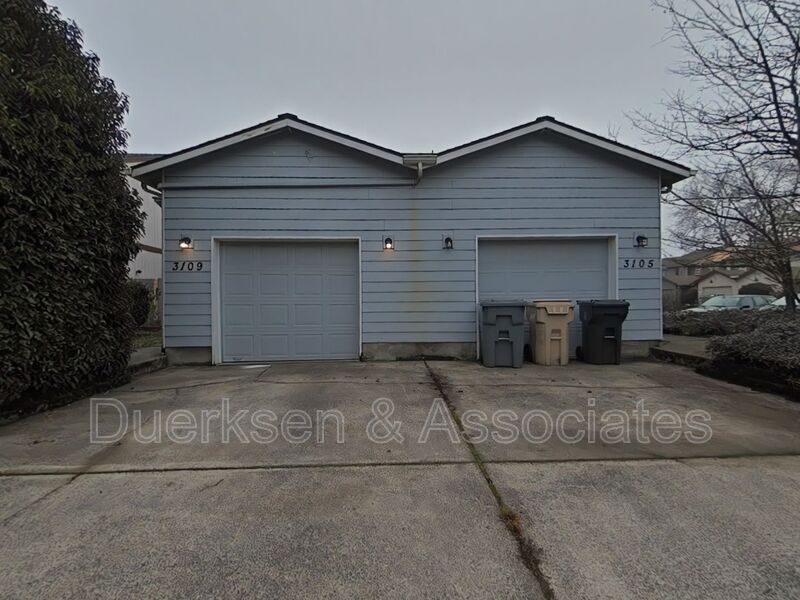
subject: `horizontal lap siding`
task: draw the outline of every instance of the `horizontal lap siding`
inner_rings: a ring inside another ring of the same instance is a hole
[[[656,173],[548,134],[528,137],[428,171],[417,186],[397,186],[401,180],[408,180],[408,170],[368,158],[298,134],[251,142],[170,170],[165,177],[165,312],[167,346],[210,346],[210,236],[344,236],[362,238],[362,342],[475,342],[475,242],[477,235],[557,235],[611,233],[619,234],[619,259],[654,259],[654,269],[619,271],[620,297],[631,301],[631,311],[624,330],[626,339],[656,339],[660,337],[659,184]],[[204,270],[191,273],[170,271],[174,260],[204,261]],[[632,248],[634,233],[643,233],[651,239],[648,249]],[[398,248],[393,253],[381,251],[382,234],[392,235]],[[183,235],[193,237],[194,250],[181,252],[175,248]],[[443,233],[453,234],[455,249],[448,251],[441,249]],[[358,182],[381,183],[371,188]]]

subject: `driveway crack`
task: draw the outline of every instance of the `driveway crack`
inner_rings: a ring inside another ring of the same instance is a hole
[[[3,519],[0,524],[5,525],[21,513],[38,504],[62,489],[69,485],[82,475],[82,473],[76,473],[66,481],[54,488],[48,491],[47,492]]]
[[[444,379],[431,368],[427,361],[422,360],[434,384],[445,403],[461,435],[469,450],[474,462],[485,481],[498,507],[499,517],[516,541],[521,560],[537,581],[544,596],[548,600],[555,600],[555,594],[549,579],[543,572],[541,567],[543,551],[525,534],[520,516],[505,501],[492,479],[485,462],[474,443],[469,438],[462,423],[457,409],[450,398],[447,390],[448,386]]]

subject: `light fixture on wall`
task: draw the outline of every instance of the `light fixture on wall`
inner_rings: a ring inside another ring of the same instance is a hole
[[[193,248],[193,244],[191,239],[192,238],[185,236],[179,240],[179,248],[182,249],[189,249]]]
[[[392,238],[387,236],[383,238],[383,249],[386,250],[393,250],[395,249],[394,242]]]
[[[453,238],[449,236],[445,236],[443,240],[443,249],[451,250],[454,247]]]
[[[644,235],[639,234],[635,236],[635,243],[636,247],[647,247],[648,245],[648,238]]]

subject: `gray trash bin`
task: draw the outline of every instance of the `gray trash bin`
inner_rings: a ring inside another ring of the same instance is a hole
[[[526,302],[521,301],[490,301],[481,303],[481,354],[483,364],[488,367],[509,367],[518,368],[522,367],[525,338],[525,322]]]

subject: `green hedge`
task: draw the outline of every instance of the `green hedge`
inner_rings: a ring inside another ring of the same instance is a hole
[[[98,57],[83,52],[81,33],[76,26],[62,20],[57,10],[37,0],[4,0],[0,18],[0,156],[0,386],[0,412],[34,410],[44,405],[59,403],[124,377],[134,329],[130,298],[126,291],[128,261],[134,256],[143,221],[139,198],[128,189],[124,174],[124,154],[127,134],[122,127],[128,100],[117,92],[112,81],[100,75]]]

